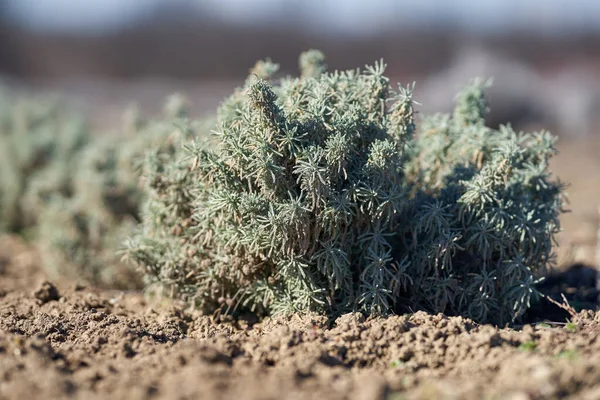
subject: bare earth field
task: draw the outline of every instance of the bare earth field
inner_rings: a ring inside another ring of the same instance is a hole
[[[98,290],[64,281],[48,283],[38,266],[41,256],[17,238],[5,237],[0,240],[0,399],[59,398],[112,399],[404,399],[553,399],[557,398],[600,399],[600,311],[581,311],[567,324],[565,319],[504,328],[478,325],[467,319],[421,313],[386,318],[366,319],[357,314],[347,314],[332,322],[319,316],[270,319],[258,323],[250,319],[234,322],[216,322],[176,304],[151,304],[142,294]],[[553,167],[564,179],[571,182],[571,212],[564,217],[565,231],[561,236],[561,249],[562,260],[593,262],[595,248],[600,162],[594,155],[598,147],[586,142],[566,142]]]

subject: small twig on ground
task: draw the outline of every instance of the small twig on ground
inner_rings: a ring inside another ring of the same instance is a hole
[[[548,296],[546,297],[548,301],[549,301],[557,306],[562,309],[568,312],[571,317],[573,318],[577,315],[577,311],[570,305],[564,294],[560,293],[564,303],[560,303],[557,301]]]

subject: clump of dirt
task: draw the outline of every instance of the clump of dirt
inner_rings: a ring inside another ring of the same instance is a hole
[[[44,281],[39,288],[34,291],[33,295],[37,300],[39,304],[44,304],[51,301],[59,300],[60,296],[58,290],[52,283],[48,281]]]
[[[422,313],[384,318],[366,318],[358,313],[345,314],[333,322],[320,315],[267,319],[260,322],[219,322],[176,304],[151,304],[138,292],[101,291],[61,282],[40,283],[39,274],[35,280],[20,276],[34,271],[17,269],[19,264],[9,260],[0,276],[0,282],[6,283],[9,275],[15,282],[0,300],[0,399],[44,398],[213,399],[285,399],[308,398],[331,399],[505,399],[600,398],[600,312],[580,311],[569,323],[535,324],[502,329],[487,325],[479,325],[468,319]]]

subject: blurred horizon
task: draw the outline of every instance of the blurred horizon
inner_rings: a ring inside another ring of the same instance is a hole
[[[495,85],[490,91],[493,113],[489,120],[494,125],[511,121],[517,129],[543,126],[580,137],[592,134],[600,124],[600,0],[482,0],[476,3],[469,0],[444,1],[440,0],[401,1],[379,0],[0,0],[0,75],[1,80],[37,90],[48,90],[64,94],[93,117],[99,126],[111,125],[131,100],[154,112],[166,95],[179,90],[189,97],[198,114],[210,113],[227,94],[243,81],[249,70],[257,60],[268,58],[281,65],[280,75],[297,74],[299,53],[312,48],[323,50],[330,71],[360,68],[383,58],[388,66],[386,73],[394,82],[417,82],[417,97],[425,111],[445,111],[451,106],[453,94],[473,77],[494,78]]]
[[[587,32],[600,33],[600,2],[593,0],[484,0],[474,3],[469,0],[457,0],[450,2],[442,0],[401,1],[385,0],[373,0],[366,2],[359,0],[129,0],[6,0],[5,15],[11,25],[41,33],[75,35],[98,35],[111,34],[138,24],[147,23],[154,19],[183,18],[207,19],[244,27],[284,27],[321,34],[360,36],[385,33],[389,31],[422,29],[439,30],[449,29],[478,34],[500,34],[513,30],[549,35],[579,34]]]

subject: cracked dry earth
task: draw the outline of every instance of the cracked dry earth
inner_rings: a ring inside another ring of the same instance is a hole
[[[583,311],[569,325],[543,324],[501,329],[478,325],[466,319],[419,313],[408,316],[368,319],[356,314],[345,315],[332,322],[318,316],[269,319],[261,322],[214,323],[209,318],[173,305],[150,305],[141,294],[97,290],[63,282],[47,282],[38,268],[35,253],[14,238],[3,238],[0,242],[0,399],[68,398],[95,399],[510,399],[548,399],[559,398],[600,399],[600,313]]]

